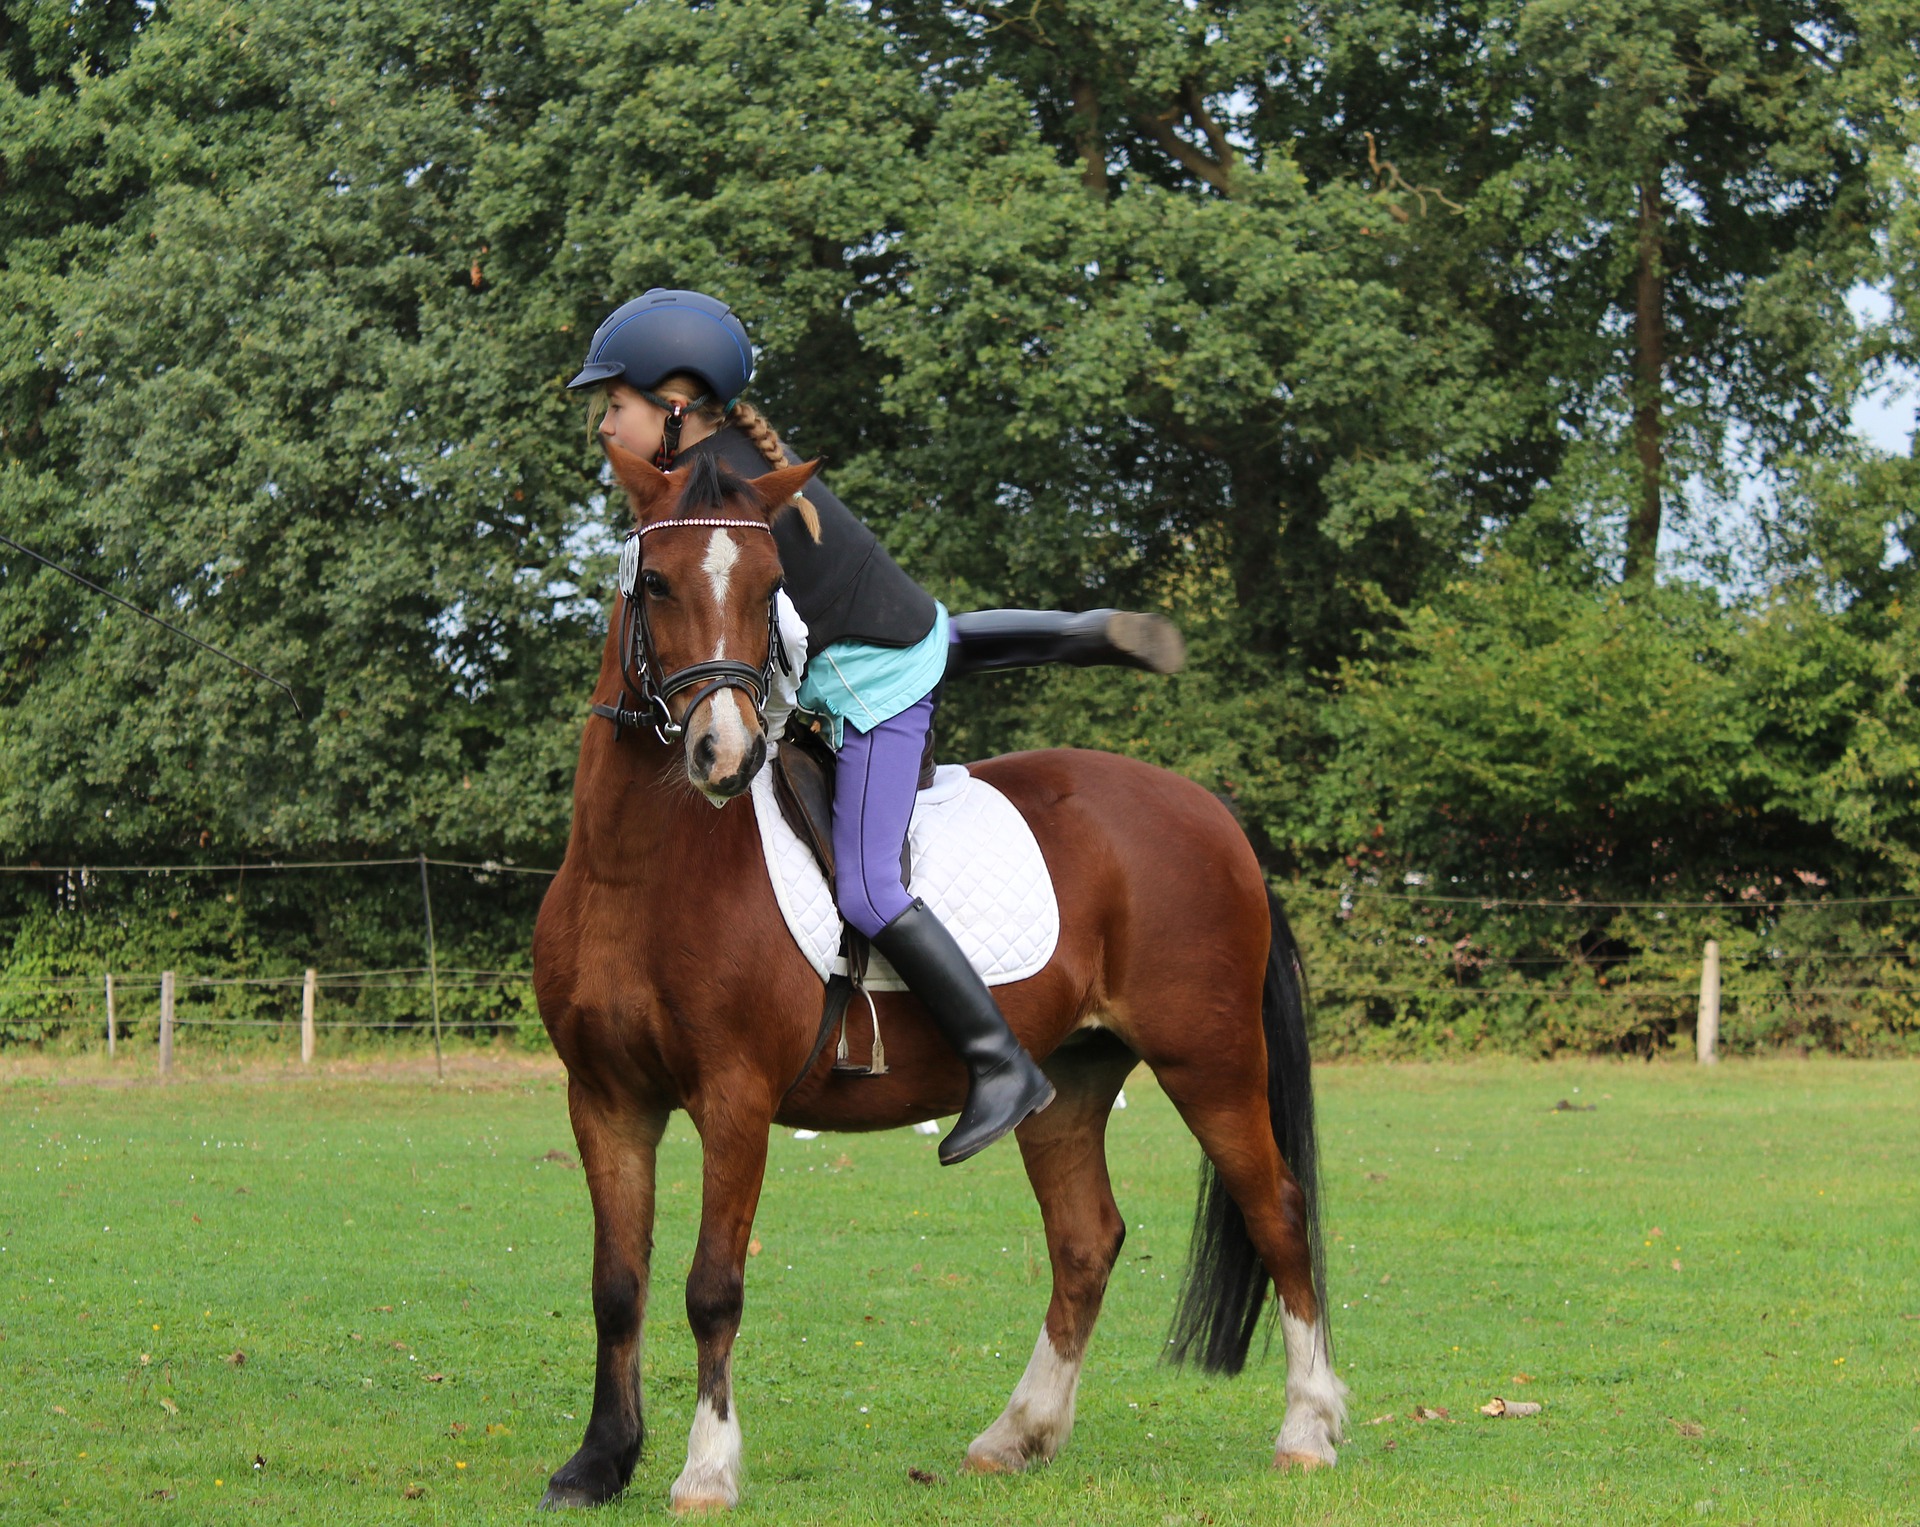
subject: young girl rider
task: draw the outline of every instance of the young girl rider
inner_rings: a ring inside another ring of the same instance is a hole
[[[890,963],[970,1070],[970,1091],[964,1110],[938,1152],[942,1164],[954,1164],[986,1147],[1053,1100],[1054,1088],[1009,1030],[989,990],[939,918],[901,884],[901,856],[940,683],[949,674],[1049,663],[1117,664],[1161,672],[1177,671],[1185,658],[1179,633],[1161,617],[1102,610],[1085,614],[1000,610],[952,616],[893,561],[875,535],[815,476],[804,491],[818,522],[817,539],[799,515],[784,515],[773,525],[789,598],[808,627],[807,660],[798,697],[837,752],[832,818],[838,910]],[[697,292],[656,288],[614,310],[594,333],[586,363],[568,388],[597,390],[598,434],[666,470],[706,454],[748,479],[795,460],[765,419],[739,397],[753,374],[754,354],[744,326],[722,302]]]

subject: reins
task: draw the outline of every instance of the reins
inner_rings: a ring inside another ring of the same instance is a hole
[[[756,715],[763,717],[776,662],[786,669],[786,656],[778,638],[775,602],[768,601],[768,657],[762,668],[729,659],[707,660],[661,675],[645,600],[637,593],[641,568],[641,547],[644,536],[666,528],[752,529],[772,534],[770,525],[761,520],[701,517],[661,519],[627,534],[622,548],[618,583],[622,598],[620,657],[623,686],[617,704],[592,703],[590,711],[614,723],[616,740],[627,730],[649,725],[663,746],[683,740],[686,722],[674,720],[669,701],[689,689],[698,689],[684,713],[687,718],[702,704],[727,688],[743,689],[751,697]],[[638,704],[628,705],[628,683],[638,692]]]

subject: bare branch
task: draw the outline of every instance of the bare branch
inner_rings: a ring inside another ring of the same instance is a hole
[[[1034,45],[1052,51],[1057,51],[1058,46],[1046,33],[1039,20],[1039,14],[1044,0],[1032,0],[1025,18],[1010,15],[1003,7],[981,4],[961,4],[958,9],[990,23],[989,30],[1006,30]]]
[[[1420,215],[1425,216],[1428,211],[1426,198],[1429,193],[1445,207],[1457,214],[1462,213],[1465,208],[1451,200],[1437,188],[1432,186],[1416,186],[1406,181],[1393,161],[1379,158],[1374,134],[1369,131],[1362,133],[1367,143],[1369,169],[1375,177],[1378,189],[1382,191],[1397,188],[1416,198],[1420,205]],[[1389,200],[1385,203],[1389,212],[1397,221],[1406,222],[1410,217],[1401,207]]]
[[[1801,35],[1796,28],[1790,26],[1785,30],[1792,42],[1799,50],[1816,58],[1830,70],[1837,72],[1842,68],[1842,63],[1816,43]]]
[[[1210,157],[1182,139],[1173,130],[1173,122],[1181,113],[1171,111],[1158,114],[1141,114],[1136,117],[1137,122],[1168,154],[1184,167],[1223,194],[1231,194],[1228,171]]]
[[[1200,128],[1212,149],[1214,157],[1225,172],[1230,172],[1235,162],[1234,150],[1224,131],[1208,111],[1198,88],[1189,82],[1183,93],[1188,117]]]

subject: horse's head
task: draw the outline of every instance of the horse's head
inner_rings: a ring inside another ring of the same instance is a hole
[[[624,681],[636,686],[663,741],[680,736],[690,783],[717,805],[744,792],[766,758],[764,707],[772,652],[773,600],[783,572],[771,527],[817,467],[817,461],[788,466],[749,481],[706,456],[684,469],[665,474],[613,442],[606,442],[615,475],[632,504],[636,526],[623,561],[619,624]]]

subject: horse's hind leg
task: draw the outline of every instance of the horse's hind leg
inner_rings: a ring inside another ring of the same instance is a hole
[[[1043,1066],[1058,1091],[1053,1105],[1022,1123],[1015,1134],[1042,1213],[1053,1279],[1052,1297],[1030,1361],[1001,1416],[968,1447],[967,1467],[980,1472],[1011,1472],[1051,1459],[1072,1432],[1078,1378],[1112,1267],[1124,1239],[1124,1222],[1113,1200],[1104,1151],[1105,1127],[1115,1096],[1138,1059],[1110,1036],[1097,1033],[1057,1050]]]
[[[1158,1078],[1206,1153],[1232,1206],[1210,1204],[1205,1214],[1215,1266],[1192,1273],[1212,1277],[1213,1341],[1199,1340],[1205,1365],[1233,1373],[1243,1360],[1265,1284],[1258,1276],[1263,1268],[1280,1295],[1287,1364],[1286,1410],[1273,1457],[1277,1468],[1333,1465],[1344,1427],[1346,1388],[1333,1371],[1325,1319],[1314,1278],[1311,1230],[1305,1194],[1279,1153],[1269,1112],[1265,1059],[1258,1044],[1225,1042],[1155,1068]],[[1221,1333],[1237,1327],[1241,1334],[1234,1343],[1220,1340]]]
[[[573,1082],[569,1088],[569,1108],[594,1210],[592,1297],[597,1339],[596,1372],[592,1407],[582,1446],[551,1478],[542,1508],[597,1505],[626,1488],[644,1441],[641,1373],[643,1320],[648,1282],[655,1195],[655,1157],[668,1112],[600,1099]]]

